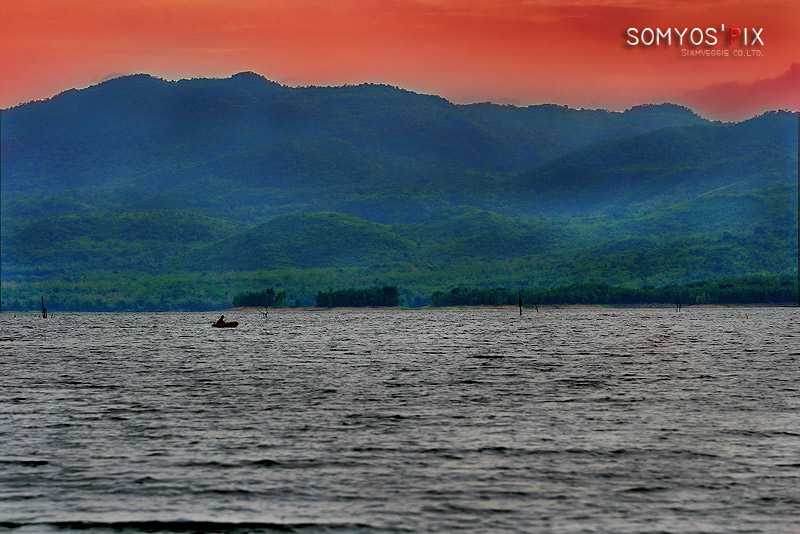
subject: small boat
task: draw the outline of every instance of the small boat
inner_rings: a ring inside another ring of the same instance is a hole
[[[213,328],[214,327],[223,328],[234,328],[238,326],[238,321],[232,321],[228,322],[221,322],[223,323],[218,322],[212,323]]]

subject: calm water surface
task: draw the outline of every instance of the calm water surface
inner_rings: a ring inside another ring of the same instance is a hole
[[[0,532],[277,532],[727,532],[800,533],[800,309],[548,309],[519,316],[515,310],[325,311],[274,311],[267,320],[255,312],[225,314],[241,323],[238,329],[211,329],[215,314],[56,314],[49,319],[4,313],[0,318]]]

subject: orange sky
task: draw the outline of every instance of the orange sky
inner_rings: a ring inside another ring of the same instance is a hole
[[[579,107],[623,109],[639,103],[670,101],[687,104],[705,114],[732,120],[773,107],[800,108],[800,69],[791,66],[800,62],[800,2],[796,0],[593,0],[579,3],[562,0],[130,0],[123,2],[97,0],[0,0],[0,107],[6,108],[28,100],[46,98],[71,87],[84,87],[121,74],[144,72],[170,79],[189,77],[224,77],[247,69],[288,85],[335,85],[368,81],[388,83],[420,92],[439,94],[455,102],[489,101],[524,105],[548,102]],[[717,27],[762,27],[760,57],[681,57],[681,46],[632,47],[625,44],[627,28]]]

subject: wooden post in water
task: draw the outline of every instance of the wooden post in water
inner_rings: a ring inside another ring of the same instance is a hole
[[[41,298],[42,300],[42,316],[43,318],[47,318],[47,310],[44,305],[43,294]]]
[[[518,297],[519,313],[521,317],[522,315],[523,297],[521,293],[518,293]]]

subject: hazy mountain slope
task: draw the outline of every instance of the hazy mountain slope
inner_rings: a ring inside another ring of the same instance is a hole
[[[560,157],[501,186],[501,190],[518,196],[521,202],[552,213],[600,213],[609,209],[629,208],[642,203],[660,206],[682,201],[710,192],[740,192],[775,184],[797,187],[797,117],[789,112],[767,114],[742,123],[686,126],[665,129],[628,138],[595,143]]]
[[[486,195],[498,182],[591,142],[612,138],[627,137],[668,126],[707,123],[687,109],[668,105],[639,107],[624,113],[570,109],[553,106],[454,105],[440,98],[380,85],[294,88],[280,86],[249,72],[225,80],[204,79],[169,82],[142,75],[122,77],[82,90],[65,92],[51,99],[5,110],[2,117],[2,190],[4,203],[21,203],[35,195],[41,204],[53,204],[53,196],[68,195],[58,206],[64,212],[78,212],[85,208],[114,210],[134,196],[142,209],[203,209],[210,215],[227,210],[229,217],[247,219],[249,211],[239,209],[240,202],[253,208],[258,217],[279,214],[284,203],[315,210],[331,209],[331,204],[363,216],[411,219],[432,213],[424,207],[430,199],[435,206],[458,203]],[[382,210],[381,201],[399,191],[403,198],[424,198],[399,212]],[[16,205],[20,213],[35,213],[35,205]]]

